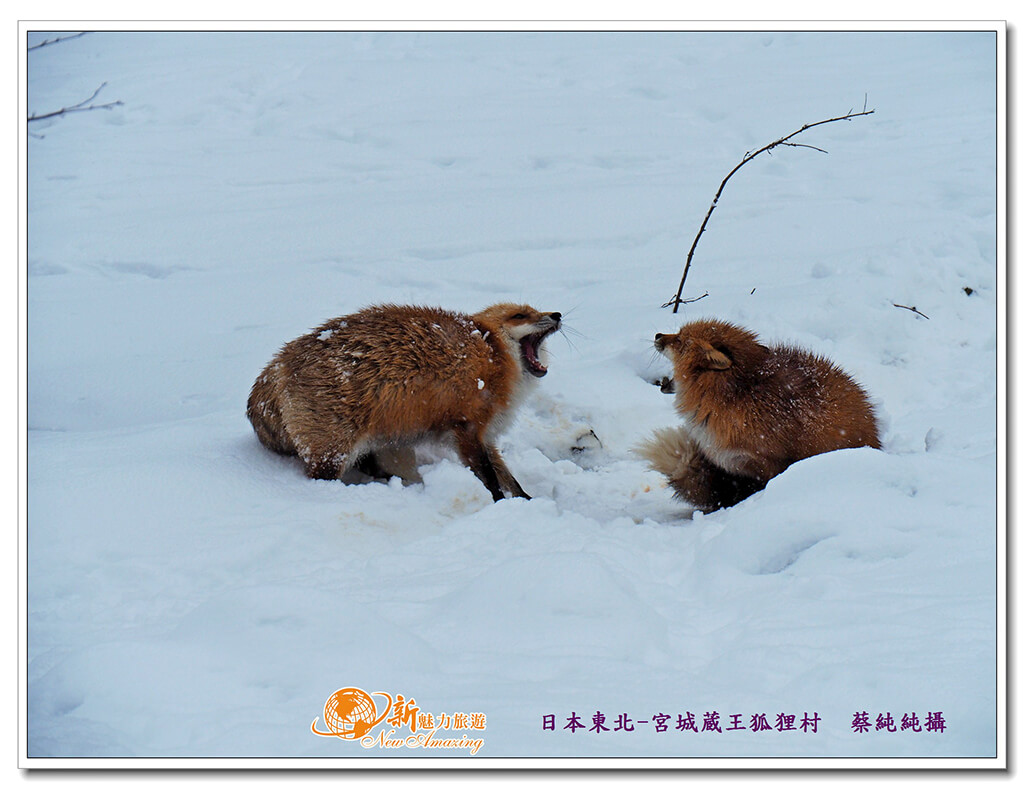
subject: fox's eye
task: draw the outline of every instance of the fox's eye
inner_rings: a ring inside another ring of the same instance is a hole
[[[522,313],[518,313],[516,314],[511,316],[510,320],[523,320],[527,318],[528,317],[526,314]]]

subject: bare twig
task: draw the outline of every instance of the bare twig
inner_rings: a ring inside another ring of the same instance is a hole
[[[687,299],[676,300],[670,301],[662,305],[661,304],[662,308],[667,307],[674,304],[687,304],[695,302],[707,297],[710,293],[706,292],[704,294],[698,297],[691,298]]]
[[[86,32],[81,32],[66,36],[60,36],[56,38],[43,41],[37,44],[27,47],[26,51],[30,52],[41,48],[47,46],[74,39],[86,35]]]
[[[111,109],[117,106],[122,106],[123,102],[119,100],[103,104],[89,104],[102,90],[108,84],[104,82],[97,88],[91,96],[81,102],[59,110],[38,115],[34,114],[30,116],[27,120],[31,122],[59,116],[73,112],[79,112],[100,109]]]
[[[792,143],[789,142],[781,144],[788,147],[806,148],[818,151],[827,155],[828,151],[822,148],[815,146],[807,144],[797,143]]]
[[[754,151],[749,151],[745,154],[740,163],[732,169],[721,183],[714,197],[710,207],[688,252],[682,278],[675,297],[662,306],[673,305],[673,313],[678,311],[679,304],[686,303],[680,298],[691,265],[695,249],[700,238],[704,232],[722,194],[726,184],[738,170],[758,155],[766,152],[770,154],[773,149],[780,146],[809,148],[824,153],[828,153],[823,149],[810,145],[788,142],[794,137],[809,129],[826,124],[872,114],[875,110],[867,110],[866,106],[867,102],[865,97],[864,110],[857,112],[851,110],[843,115],[804,125],[799,129]]]
[[[899,308],[905,309],[927,319],[931,319],[923,313],[913,306],[908,306],[896,304],[894,302],[893,306]]]

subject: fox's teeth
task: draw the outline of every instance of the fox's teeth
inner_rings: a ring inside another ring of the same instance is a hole
[[[547,368],[539,360],[539,346],[543,339],[543,335],[536,334],[525,337],[521,340],[521,348],[524,365],[535,376],[544,376],[547,372]]]

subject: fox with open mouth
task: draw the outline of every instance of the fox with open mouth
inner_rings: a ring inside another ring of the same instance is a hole
[[[388,477],[393,467],[402,478],[416,479],[413,448],[423,440],[452,437],[461,460],[471,469],[497,501],[507,495],[529,498],[507,467],[494,442],[511,421],[519,404],[548,369],[544,340],[562,326],[560,312],[543,313],[525,304],[497,304],[471,315],[436,308],[390,305],[370,307],[329,321],[283,346],[257,379],[248,398],[247,415],[261,443],[276,453],[299,456],[310,479],[338,479],[352,468],[375,477]]]

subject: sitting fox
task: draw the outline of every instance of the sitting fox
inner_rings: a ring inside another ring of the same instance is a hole
[[[655,469],[665,475],[678,496],[705,512],[733,505],[765,487],[769,480],[802,458],[839,449],[866,446],[880,448],[876,418],[865,391],[831,361],[791,346],[764,346],[752,332],[719,320],[699,320],[685,325],[676,334],[655,334],[655,347],[672,362],[676,409],[686,425],[660,430],[637,450]]]

